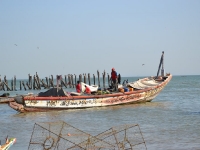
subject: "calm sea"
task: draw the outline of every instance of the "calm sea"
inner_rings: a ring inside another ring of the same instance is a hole
[[[92,135],[96,135],[114,126],[129,124],[139,124],[148,150],[200,150],[200,76],[173,76],[172,80],[165,88],[152,102],[139,104],[135,104],[119,106],[73,110],[26,113],[18,113],[6,104],[0,104],[0,139],[3,144],[7,135],[10,137],[17,137],[17,142],[9,149],[14,150],[27,150],[33,129],[35,123],[44,122],[51,122],[61,120]],[[14,92],[8,92],[12,95],[28,93],[29,92],[37,93],[40,91],[20,91],[18,85],[18,90]],[[129,81],[136,80],[140,77],[136,78],[122,78],[125,79],[129,79]],[[73,91],[74,89],[65,88],[66,91]],[[1,91],[0,94],[7,92],[8,91]]]

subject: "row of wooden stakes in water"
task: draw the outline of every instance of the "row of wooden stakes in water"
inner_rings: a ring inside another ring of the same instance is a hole
[[[74,74],[73,76],[72,74],[64,75],[64,80],[61,75],[57,75],[56,78],[57,83],[55,85],[54,83],[54,79],[52,74],[49,78],[45,76],[45,80],[40,78],[36,71],[36,75],[35,75],[32,77],[29,73],[28,77],[28,81],[26,81],[26,84],[24,81],[20,81],[20,89],[21,91],[24,87],[24,90],[41,90],[42,88],[47,89],[53,87],[58,87],[56,86],[70,88],[75,88],[75,86],[78,80],[87,84],[91,85],[91,80],[90,73],[86,74],[80,74],[77,80],[77,76]],[[6,76],[4,76],[4,80],[3,82],[0,77],[0,81],[0,90],[9,91],[16,91],[16,75],[11,81],[11,85],[9,88],[8,81],[6,78]],[[102,74],[103,83],[103,87],[105,88],[106,80],[106,73],[105,70]],[[97,76],[98,86],[101,87],[100,82],[100,74],[98,70],[97,72]],[[111,75],[107,74],[107,80],[109,86],[111,82],[110,80],[110,76]],[[94,74],[93,75],[93,85],[96,85],[96,78]],[[121,79],[120,73],[119,76]]]

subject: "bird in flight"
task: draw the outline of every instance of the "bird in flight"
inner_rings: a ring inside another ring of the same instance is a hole
[[[146,64],[142,64],[142,66],[144,65]]]
[[[16,46],[17,46],[17,44],[13,44]]]

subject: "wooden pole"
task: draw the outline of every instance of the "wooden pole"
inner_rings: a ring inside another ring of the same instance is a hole
[[[49,79],[49,87],[52,87],[51,80],[50,76]]]
[[[67,88],[68,83],[67,82],[67,76],[65,74],[65,87]]]
[[[37,79],[36,75],[35,77],[34,75],[35,84],[35,88],[38,89],[39,89],[39,85]]]
[[[26,88],[24,82],[22,80],[22,85],[23,85],[25,92],[26,90]]]
[[[45,77],[46,81],[47,88],[51,87],[49,85],[49,84],[48,80],[49,82],[48,77]]]
[[[22,81],[20,81],[20,90],[22,90]]]
[[[33,77],[33,90],[35,90],[35,74]]]
[[[28,74],[28,83],[30,86],[30,74]]]
[[[70,76],[72,75],[68,74],[68,80],[69,88],[71,88],[71,81]]]
[[[108,86],[110,86],[110,78],[109,74],[107,74],[108,78]]]
[[[62,80],[61,79],[61,84],[65,86],[67,89],[67,84],[64,84],[66,83]]]
[[[95,86],[95,75],[93,73],[93,80]]]
[[[86,85],[86,74],[83,74],[84,78],[84,82]]]
[[[53,88],[54,86],[54,79],[52,74],[51,76],[51,82]]]
[[[79,77],[79,81],[82,82],[82,74],[80,74]]]
[[[89,85],[91,85],[90,78],[90,73],[88,73],[88,79]]]
[[[6,76],[4,76],[4,77],[4,82],[8,83],[7,82]]]
[[[14,79],[12,77],[11,84],[11,91],[13,91],[14,87]]]
[[[74,73],[75,79],[75,86],[77,82],[76,79],[76,75]]]
[[[6,85],[7,91],[11,91],[11,90],[6,82],[4,82],[4,85]]]
[[[16,91],[16,74],[14,77],[14,91]]]
[[[106,76],[105,78],[106,74],[105,70],[104,69],[103,78],[103,83],[104,85],[103,85],[105,89],[105,81],[106,79],[105,80]]]
[[[34,74],[34,89],[37,89],[38,91],[39,87],[38,82],[36,76]]]
[[[99,71],[97,70],[98,81],[98,85],[100,88],[100,80]]]
[[[3,84],[2,83],[2,88],[5,92],[5,85],[4,87],[5,84],[4,83],[6,79],[5,75],[4,77],[4,81],[2,82]]]
[[[2,88],[4,92],[5,91],[4,82],[3,80],[2,84]]]
[[[28,82],[26,82],[27,87],[30,89],[31,89],[31,88]]]
[[[6,85],[7,91],[11,91],[11,90],[8,85],[8,82],[5,75],[4,77],[4,85]]]
[[[31,88],[32,90],[32,85],[31,76],[32,75],[28,74],[28,78],[29,78],[27,83],[26,81],[26,84],[30,91]]]
[[[46,89],[49,87],[45,84],[44,79],[43,79],[41,80],[40,80],[42,84],[42,86]]]
[[[73,89],[75,86],[73,80],[74,82],[73,77],[73,75],[71,73],[71,80]]]
[[[33,85],[32,78],[32,77],[29,73],[28,75],[28,83],[30,88],[28,89],[32,89],[33,87],[33,86],[32,83]]]
[[[2,90],[2,82],[0,82],[0,90]]]
[[[41,89],[40,80],[39,76],[38,75],[36,71],[36,77],[38,89]]]

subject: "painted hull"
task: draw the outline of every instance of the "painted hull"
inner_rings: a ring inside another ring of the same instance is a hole
[[[10,140],[8,141],[3,145],[0,147],[0,150],[7,150],[16,142],[16,138],[10,138],[12,139],[8,139]]]
[[[13,99],[15,98],[9,97],[0,97],[0,104],[3,103],[8,103],[15,100]]]
[[[117,105],[128,104],[145,102],[149,102],[153,100],[163,89],[169,82],[171,80],[172,76],[171,74],[167,76],[165,80],[158,82],[160,83],[155,85],[149,86],[148,84],[148,88],[126,92],[119,92],[110,94],[100,95],[88,95],[74,96],[52,97],[47,97],[27,96],[23,97],[22,103],[21,104],[16,102],[10,102],[9,105],[12,108],[20,112],[44,111],[53,110],[55,110],[77,109],[95,107],[101,107]],[[144,78],[144,79],[140,81],[144,81],[148,78]]]

